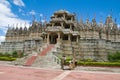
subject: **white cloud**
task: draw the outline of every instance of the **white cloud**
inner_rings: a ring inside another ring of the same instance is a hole
[[[41,22],[44,23],[45,21],[46,20],[42,19]]]
[[[1,3],[7,6],[10,6],[10,3],[8,1],[4,0],[0,0],[0,4]]]
[[[5,32],[6,32],[8,24],[11,25],[19,23],[20,25],[20,23],[25,24],[26,21],[26,26],[27,24],[28,26],[29,22],[28,20],[23,20],[21,19],[16,15],[12,12],[10,3],[6,0],[0,0],[0,29],[2,29],[4,33]],[[19,25],[18,27],[20,27]],[[23,25],[22,24],[22,26],[23,26]],[[10,27],[11,27],[11,26],[10,25]],[[2,38],[3,38],[3,37],[2,36]]]
[[[21,0],[13,0],[13,3],[16,5],[22,7],[20,6],[25,6],[24,2]]]
[[[0,36],[0,43],[4,41],[5,40],[5,36]]]
[[[6,0],[2,1],[4,0],[0,1],[0,16],[4,15],[2,16],[9,16],[14,17],[16,16],[12,13],[11,12],[10,5]]]
[[[34,15],[37,13],[33,10],[32,9],[29,13],[29,14]]]
[[[116,25],[119,27],[117,28],[120,28],[120,24]]]
[[[22,9],[20,8],[19,7],[18,12],[22,12]]]
[[[1,25],[0,24],[0,29],[2,33],[0,33],[0,35],[5,35],[6,32],[8,27],[4,26],[4,27]]]
[[[40,17],[43,17],[43,14],[40,14]]]

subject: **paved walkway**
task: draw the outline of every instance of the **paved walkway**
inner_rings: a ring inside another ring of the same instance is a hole
[[[63,71],[64,70],[56,70],[50,69],[34,68],[22,67],[14,66],[4,65],[0,65],[0,80],[120,80],[120,73],[104,72],[97,72],[93,71],[95,72],[89,71],[80,71],[70,70],[72,71],[67,70]]]
[[[70,74],[71,71],[65,71],[58,76],[53,79],[54,80],[61,80],[69,74]]]
[[[120,73],[120,67],[91,67],[83,66],[79,66],[75,68],[75,70],[80,71],[88,71],[101,72],[109,72],[116,73]]]

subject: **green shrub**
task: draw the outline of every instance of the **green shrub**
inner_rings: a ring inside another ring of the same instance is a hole
[[[18,57],[17,51],[15,51],[12,53],[12,57]]]
[[[116,67],[114,66],[119,67],[120,67],[120,63],[118,62],[86,62],[78,61],[77,63],[78,65],[91,66],[101,66],[105,67],[103,66],[110,67]]]
[[[93,62],[93,59],[87,58],[89,59],[80,59],[80,61],[87,62]]]
[[[15,58],[27,56],[27,53],[26,56],[23,52],[19,54],[18,55],[17,51],[13,51],[12,53],[4,52],[6,53],[0,53],[0,57],[14,57]]]
[[[0,57],[12,57],[10,56],[12,55],[7,52],[3,53],[0,53]]]
[[[73,59],[70,57],[66,57],[66,62],[68,62]]]
[[[117,53],[110,53],[108,56],[108,60],[111,62],[117,62],[118,61],[119,63],[120,59],[120,52],[115,52]]]
[[[5,61],[12,61],[16,60],[16,58],[8,57],[0,57],[0,60]]]
[[[0,53],[0,57],[3,56],[5,55],[2,53]]]
[[[9,57],[11,56],[7,51],[4,55],[4,56]]]

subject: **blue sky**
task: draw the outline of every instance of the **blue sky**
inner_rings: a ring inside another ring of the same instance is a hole
[[[29,26],[29,24],[32,20],[32,15],[34,14],[36,18],[37,21],[40,21],[40,15],[42,19],[41,19],[43,22],[45,18],[47,21],[47,23],[50,19],[50,16],[56,11],[62,9],[67,10],[72,13],[74,13],[74,11],[77,15],[79,21],[81,15],[85,23],[86,18],[89,18],[90,22],[95,15],[98,24],[100,20],[101,19],[104,23],[106,18],[110,13],[113,17],[114,20],[116,18],[118,25],[120,24],[120,0],[0,0],[0,41],[3,41],[4,39],[5,33],[7,29],[8,23],[10,27],[14,25],[14,26],[18,25],[18,27],[26,25]]]

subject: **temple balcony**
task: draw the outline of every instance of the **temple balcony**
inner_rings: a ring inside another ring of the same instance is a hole
[[[74,24],[74,21],[72,20],[63,20],[68,24]]]
[[[79,35],[79,32],[77,31],[72,31],[72,34],[75,35]]]
[[[65,35],[66,34],[72,33],[72,30],[70,29],[62,29],[62,31]]]
[[[62,26],[55,26],[51,27],[53,26],[48,26],[46,30],[49,31],[54,31],[52,32],[57,31],[61,31],[62,30]]]
[[[27,40],[42,40],[42,38],[38,36],[34,36],[27,38]]]
[[[58,22],[61,21],[59,22],[64,21],[64,18],[63,17],[59,18],[52,18],[50,22]]]

